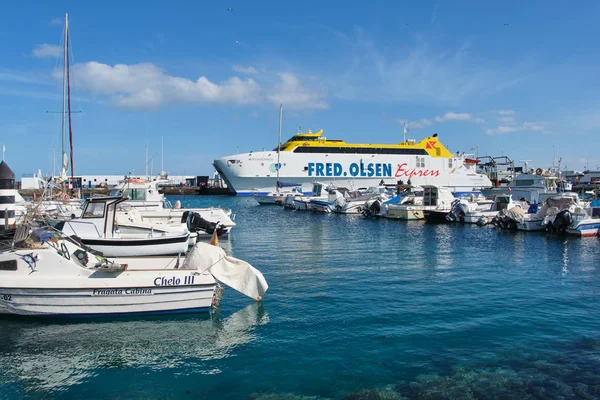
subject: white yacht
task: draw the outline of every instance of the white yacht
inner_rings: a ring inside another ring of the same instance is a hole
[[[89,199],[86,203],[81,218],[76,218],[65,221],[60,228],[67,236],[74,236],[83,244],[107,257],[132,256],[149,256],[186,254],[190,236],[188,230],[174,231],[161,231],[150,229],[142,233],[122,233],[116,223],[117,206],[126,200],[121,197],[101,197]]]
[[[103,317],[121,315],[137,315],[206,312],[219,304],[222,292],[219,281],[258,301],[262,300],[268,286],[262,274],[246,262],[227,256],[221,248],[199,242],[186,258],[172,257],[148,257],[109,259],[100,257],[54,229],[46,227],[35,230],[28,234],[22,228],[17,235],[13,248],[0,250],[0,314],[36,317]]]
[[[136,178],[127,178],[113,187],[110,196],[126,196],[127,200],[121,204],[127,207],[122,207],[123,212],[127,212],[128,209],[134,208],[137,212],[136,219],[138,215],[143,219],[143,222],[151,224],[158,223],[169,223],[173,221],[179,221],[185,224],[189,214],[195,214],[212,224],[216,224],[215,226],[218,231],[221,226],[222,236],[227,237],[231,229],[236,225],[233,219],[233,215],[231,211],[216,207],[200,208],[189,208],[173,207],[169,201],[163,194],[159,192],[159,185],[169,182],[164,179],[147,180]],[[208,232],[198,232],[200,237],[210,237],[212,231]]]
[[[445,187],[439,187],[431,185],[422,185],[422,196],[420,191],[413,194],[408,194],[401,198],[400,202],[396,204],[385,204],[387,211],[384,216],[387,218],[407,220],[420,220],[424,219],[424,210],[445,210],[449,211],[452,203],[455,199],[449,188]]]

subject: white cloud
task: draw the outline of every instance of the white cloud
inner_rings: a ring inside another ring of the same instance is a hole
[[[505,134],[513,132],[539,132],[548,134],[553,132],[548,130],[544,123],[523,122],[525,123],[518,125],[514,124],[510,125],[500,125],[495,128],[490,128],[486,129],[486,134],[489,135]]]
[[[232,66],[232,69],[237,72],[244,74],[257,74],[258,72],[254,67],[250,66],[246,67],[238,65],[234,65],[236,66]]]
[[[213,83],[203,75],[196,80],[168,75],[164,70],[151,63],[133,64],[134,65],[117,64],[113,66],[93,61],[81,64],[76,64],[73,68],[73,75],[80,86],[91,93],[112,96],[114,103],[120,107],[132,109],[153,109],[165,104],[176,103],[196,104],[214,103],[252,104],[258,102],[260,98],[261,88],[254,80],[234,77],[219,83]]]
[[[74,65],[72,76],[80,88],[94,95],[104,96],[117,107],[135,110],[155,109],[167,104],[231,104],[244,105],[266,103],[283,103],[287,109],[323,109],[328,108],[324,93],[304,87],[299,78],[291,73],[278,73],[279,78],[273,86],[264,88],[252,78],[231,77],[221,82],[212,82],[204,75],[195,80],[170,75],[163,69],[151,63],[109,65],[92,61]],[[55,71],[55,78],[60,79],[61,71]]]
[[[497,119],[498,123],[503,124],[514,124],[515,122],[515,118],[511,116],[505,116],[503,117],[498,117]]]
[[[471,114],[467,113],[462,113],[448,112],[442,116],[437,116],[435,117],[436,121],[440,122],[449,121],[447,120],[465,121],[470,120],[474,117]]]
[[[419,129],[432,125],[432,121],[428,119],[424,119],[416,120],[412,121],[412,120],[401,119],[397,121],[403,125],[407,122],[409,122],[408,128]]]
[[[367,31],[356,27],[355,35],[348,36],[341,32],[334,31],[336,38],[349,49],[336,58],[341,67],[327,77],[333,94],[347,100],[386,102],[407,102],[453,106],[464,104],[466,99],[484,99],[513,86],[529,76],[530,65],[522,62],[505,63],[501,64],[494,60],[483,58],[471,49],[468,39],[461,43],[444,43],[443,39],[433,34],[415,34],[413,44],[405,38],[399,43],[392,39],[384,42],[374,39]]]
[[[282,103],[284,107],[298,109],[326,109],[330,106],[324,99],[324,95],[322,92],[305,88],[294,74],[287,72],[279,73],[280,82],[277,83],[267,96],[268,101],[278,104]]]
[[[53,45],[44,43],[36,46],[32,52],[33,56],[40,58],[53,57],[59,57],[62,52],[62,48],[57,45]]]
[[[515,111],[511,110],[496,110],[498,111],[494,111],[499,115],[506,116],[510,116],[515,114]]]
[[[487,121],[483,118],[478,117],[473,119],[474,122],[480,124],[485,124],[486,122]]]

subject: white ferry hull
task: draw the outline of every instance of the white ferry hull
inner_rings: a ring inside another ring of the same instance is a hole
[[[376,186],[383,182],[387,184],[396,184],[400,180],[406,182],[410,179],[413,185],[433,185],[447,187],[454,191],[471,191],[491,186],[490,180],[484,175],[475,173],[474,166],[464,163],[463,159],[424,156],[421,164],[417,167],[417,157],[409,155],[373,154],[334,154],[281,152],[280,181],[301,184],[303,193],[310,192],[314,181],[319,181],[339,187],[355,188]],[[276,169],[277,153],[273,151],[232,155],[215,160],[213,165],[227,183],[228,187],[232,189],[239,195],[266,194],[273,191],[277,183]]]

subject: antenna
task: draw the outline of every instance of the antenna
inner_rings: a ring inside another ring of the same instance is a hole
[[[161,136],[161,172],[164,172],[164,143],[163,136]]]
[[[528,171],[528,168],[529,162],[532,162],[532,160],[519,160],[520,163],[521,161],[524,165],[525,169],[525,173],[529,172]]]
[[[408,126],[410,122],[411,121],[407,121],[405,122],[404,123],[404,127],[403,131],[404,137],[404,143],[406,144],[407,142]]]

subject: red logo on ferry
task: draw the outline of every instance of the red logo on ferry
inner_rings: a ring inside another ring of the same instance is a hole
[[[428,141],[426,144],[426,149],[435,149],[436,142],[434,141]]]
[[[406,177],[411,180],[414,177],[436,177],[440,175],[440,170],[426,169],[415,169],[417,168],[410,169],[406,169],[407,163],[403,163],[399,165],[394,177]]]

